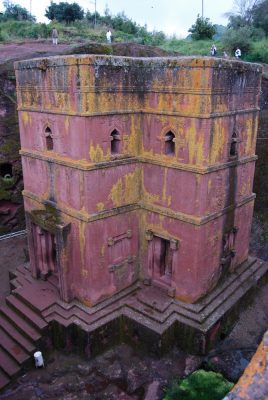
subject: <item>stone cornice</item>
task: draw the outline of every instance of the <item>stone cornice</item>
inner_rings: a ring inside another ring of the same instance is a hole
[[[116,166],[135,163],[143,163],[156,165],[168,168],[170,168],[203,175],[211,173],[220,170],[251,162],[255,162],[258,158],[256,155],[226,162],[224,163],[211,165],[206,167],[199,167],[194,165],[175,163],[170,162],[170,163],[165,162],[158,159],[140,156],[134,157],[130,155],[125,155],[116,159],[111,158],[110,160],[96,163],[91,163],[85,160],[74,160],[70,158],[61,156],[54,152],[50,154],[37,151],[21,149],[20,151],[20,155],[27,158],[31,158],[53,163],[76,169],[83,171],[89,171],[106,168],[112,168]]]
[[[190,118],[206,119],[226,117],[235,115],[239,114],[254,113],[259,112],[260,108],[258,107],[249,108],[249,109],[234,110],[223,112],[217,112],[205,113],[205,112],[201,114],[192,112],[187,113],[185,112],[173,112],[169,110],[163,111],[154,111],[132,110],[114,110],[99,112],[75,112],[60,110],[40,110],[40,109],[27,106],[27,107],[20,106],[16,109],[21,112],[36,112],[39,114],[43,113],[47,114],[71,116],[90,117],[108,116],[115,115],[138,115],[136,114],[145,115],[173,116],[175,117]]]
[[[243,205],[253,201],[256,198],[254,193],[246,197],[240,202],[213,213],[203,216],[195,216],[173,211],[173,210],[163,207],[150,204],[143,201],[106,210],[92,214],[87,213],[85,210],[79,211],[72,208],[61,205],[53,201],[48,200],[29,191],[25,190],[23,192],[23,196],[44,205],[50,205],[61,212],[75,218],[87,223],[125,213],[140,209],[159,214],[164,216],[170,218],[198,226],[203,225]]]

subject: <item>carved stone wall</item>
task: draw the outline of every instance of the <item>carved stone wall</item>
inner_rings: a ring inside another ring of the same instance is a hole
[[[25,225],[23,202],[21,192],[23,188],[22,171],[21,162],[19,152],[20,145],[16,98],[16,85],[14,71],[6,70],[0,70],[0,234],[23,229]]]
[[[257,139],[256,152],[258,159],[256,164],[256,168],[254,182],[254,192],[256,193],[256,197],[255,210],[264,212],[268,207],[268,77],[263,75],[262,80],[262,87],[260,99],[260,106],[259,123]]]
[[[195,302],[216,286],[219,280],[247,259],[249,238],[254,201],[252,190],[254,170],[261,71],[260,65],[219,59],[194,57],[146,59],[100,56],[70,56],[32,60],[16,64],[18,99],[25,190],[24,195],[26,211],[45,210],[47,204],[58,213],[63,224],[71,226],[66,246],[69,250],[64,272],[70,298],[74,297],[89,305],[97,302],[129,286],[139,278],[149,280],[180,300]],[[148,240],[148,231],[152,232],[153,241]]]

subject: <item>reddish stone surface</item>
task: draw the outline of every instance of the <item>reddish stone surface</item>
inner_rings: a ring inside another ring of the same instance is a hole
[[[25,188],[24,193],[30,236],[30,255],[32,272],[35,277],[56,273],[59,278],[61,297],[65,302],[75,298],[88,305],[95,304],[131,285],[138,279],[146,279],[178,299],[191,303],[195,302],[214,288],[222,277],[235,270],[248,256],[248,246],[254,199],[252,190],[261,70],[258,65],[209,58],[138,59],[97,56],[77,56],[19,62],[16,66],[20,125]],[[111,141],[113,131],[117,134],[118,150],[113,151]],[[174,137],[173,146],[167,151],[167,136],[171,133]]]

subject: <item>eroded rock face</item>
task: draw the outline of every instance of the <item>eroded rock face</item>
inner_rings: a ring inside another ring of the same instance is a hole
[[[16,86],[14,72],[9,70],[5,70],[0,73],[0,162],[0,234],[6,233],[24,228],[25,224],[21,193],[23,186],[21,162],[19,154],[20,145],[17,112],[16,94],[15,90]]]
[[[260,105],[259,124],[258,129],[256,149],[256,153],[258,156],[258,160],[256,164],[255,176],[254,183],[254,191],[256,194],[255,208],[258,212],[268,207],[268,77],[263,76],[262,81],[262,90],[260,98]]]

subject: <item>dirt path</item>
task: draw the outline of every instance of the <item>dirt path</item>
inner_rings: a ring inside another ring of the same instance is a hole
[[[25,58],[26,59],[33,57],[39,57],[51,55],[56,55],[64,53],[67,49],[71,49],[73,45],[65,44],[60,44],[56,46],[49,42],[39,41],[28,41],[23,43],[5,44],[0,44],[0,63],[11,61],[21,60]]]

